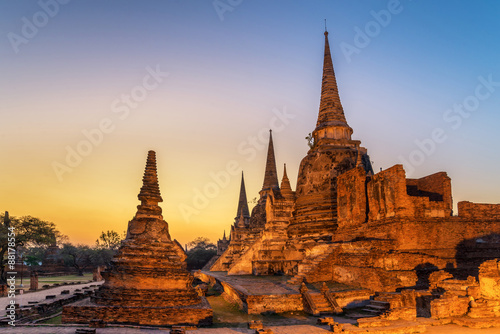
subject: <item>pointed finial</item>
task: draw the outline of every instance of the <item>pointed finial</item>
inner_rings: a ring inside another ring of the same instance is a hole
[[[327,31],[325,31],[325,40],[321,94],[318,118],[316,128],[312,134],[316,143],[320,147],[322,141],[318,138],[334,138],[329,134],[337,133],[334,131],[326,131],[326,128],[337,127],[345,128],[338,132],[342,134],[342,139],[351,139],[352,129],[348,126],[340,99],[330,50]]]
[[[141,202],[149,201],[158,203],[163,201],[161,197],[158,182],[156,163],[156,155],[155,151],[150,150],[148,153],[146,165],[143,178],[143,184],[140,191],[138,197]]]
[[[287,174],[286,168],[286,164],[284,164],[284,170],[280,188],[281,190],[281,194],[286,198],[293,198],[294,196],[293,192],[291,188],[289,180]]]
[[[324,19],[325,23],[325,35],[328,35],[327,27],[326,20],[327,22],[326,18]]]
[[[277,176],[274,148],[272,134],[272,130],[270,129],[270,133],[268,149],[263,186],[261,192],[261,196],[264,194],[263,191],[270,191],[271,189],[275,190],[279,190],[279,186]]]
[[[242,212],[245,217],[249,217],[250,216],[247,199],[245,187],[244,177],[243,170],[242,173],[240,189],[239,200],[238,202],[237,215],[235,219],[238,220],[240,215],[241,213],[242,215]]]

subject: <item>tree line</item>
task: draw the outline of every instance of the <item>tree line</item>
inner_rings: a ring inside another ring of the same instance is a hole
[[[43,270],[43,264],[49,260],[57,265],[70,268],[79,275],[83,275],[84,271],[89,271],[99,266],[109,266],[121,243],[125,236],[125,232],[121,235],[115,231],[110,230],[101,232],[94,245],[72,244],[67,237],[58,231],[54,223],[30,216],[17,217],[0,214],[0,284],[5,284],[7,279],[7,268],[9,249],[9,231],[15,231],[15,243],[14,248],[17,253],[17,259],[34,270]],[[189,243],[186,252],[187,270],[194,270],[201,269],[216,253],[216,246],[205,237],[198,237]]]

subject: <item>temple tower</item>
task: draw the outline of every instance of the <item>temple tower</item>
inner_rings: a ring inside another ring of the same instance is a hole
[[[266,163],[265,169],[263,186],[260,192],[260,198],[256,206],[253,208],[250,221],[250,227],[252,228],[263,229],[266,222],[266,201],[268,197],[272,193],[277,195],[280,191],[278,180],[276,164],[274,150],[274,146],[272,136],[272,130],[270,130],[269,140]]]
[[[250,218],[245,186],[244,176],[242,171],[241,182],[237,210],[237,214],[231,227],[229,239],[220,243],[225,247],[220,249],[224,251],[222,251],[219,258],[210,266],[210,271],[229,271],[233,265],[248,249],[258,236],[258,231],[250,227]]]
[[[261,197],[268,193],[272,190],[275,191],[279,190],[279,185],[278,181],[276,164],[274,150],[274,146],[272,136],[272,130],[269,130],[269,140],[265,170],[263,186],[260,192]]]
[[[360,141],[350,139],[353,131],[346,120],[340,98],[332,62],[327,31],[325,31],[325,42],[323,72],[320,103],[316,127],[312,134],[314,142],[306,157],[301,162],[298,175],[296,191],[296,204],[292,221],[289,226],[288,231],[289,237],[293,240],[300,239],[304,241],[330,240],[336,228],[337,206],[336,180],[337,176],[357,166],[363,166],[367,171],[371,170],[371,166],[364,166],[364,162],[370,159],[363,159],[367,149],[360,147]]]
[[[243,170],[242,172],[240,190],[238,206],[237,211],[237,215],[235,218],[235,222],[239,221],[240,217],[242,215],[245,219],[249,219],[250,217],[247,199],[245,186]]]
[[[295,198],[295,194],[292,190],[291,187],[290,182],[287,175],[286,164],[284,164],[284,168],[283,175],[280,188],[281,195],[285,198],[290,200],[294,200]]]
[[[187,324],[198,325],[211,324],[213,311],[204,297],[200,297],[191,285],[193,278],[186,268],[186,254],[179,244],[171,239],[167,222],[163,220],[162,211],[158,204],[162,199],[159,188],[156,167],[155,151],[149,151],[141,189],[138,197],[141,202],[134,217],[128,224],[127,235],[113,259],[110,268],[102,273],[105,282],[92,298],[90,305],[79,305],[78,303],[65,307],[63,313],[63,322],[87,322],[93,319],[101,319],[105,322],[147,325],[164,325]]]

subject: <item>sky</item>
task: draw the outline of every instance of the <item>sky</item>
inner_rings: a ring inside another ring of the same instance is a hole
[[[308,151],[306,136],[314,130],[318,112],[322,72],[325,18],[342,104],[354,137],[367,148],[375,171],[403,163],[408,177],[416,178],[445,170],[451,178],[454,203],[465,200],[484,203],[500,203],[500,180],[498,176],[500,131],[500,2],[464,0],[322,0],[314,1],[266,0],[166,1],[155,0],[135,1],[60,0],[12,1],[0,0],[0,210],[15,216],[30,215],[53,222],[74,243],[93,244],[103,230],[125,231],[136,209],[148,149],[156,151],[164,220],[168,222],[171,235],[184,244],[201,235],[215,241],[229,230],[236,214],[241,174],[244,170],[248,201],[257,197],[262,186],[269,129],[272,128],[279,179],[285,162],[290,182],[295,190],[299,163]]]

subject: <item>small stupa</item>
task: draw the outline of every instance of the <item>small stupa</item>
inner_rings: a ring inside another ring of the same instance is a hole
[[[200,297],[192,286],[193,277],[186,269],[186,254],[180,245],[170,237],[167,222],[163,220],[162,211],[158,203],[163,201],[159,189],[156,166],[156,156],[154,151],[149,151],[143,179],[143,185],[138,196],[141,203],[134,218],[129,222],[126,239],[122,243],[109,268],[101,274],[106,281],[89,301],[82,301],[63,308],[63,322],[89,323],[93,318],[109,323],[120,323],[163,326],[168,325],[208,325],[212,323],[213,312],[205,297]]]

